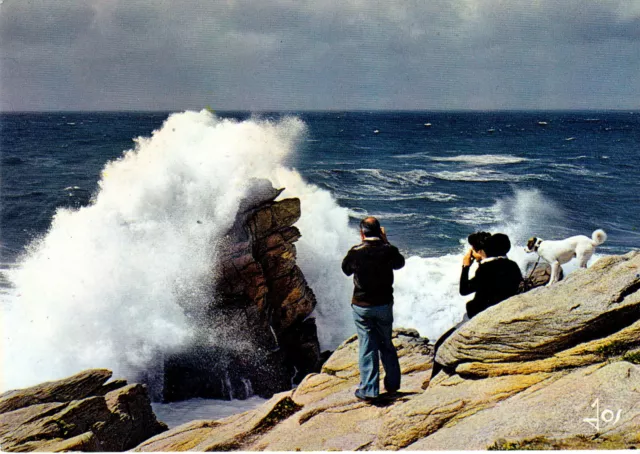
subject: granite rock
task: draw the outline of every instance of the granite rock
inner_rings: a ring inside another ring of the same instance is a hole
[[[142,384],[128,385],[122,380],[104,384],[111,376],[111,370],[87,370],[66,379],[46,383],[25,389],[9,391],[0,397],[0,401],[4,403],[0,419],[0,446],[3,451],[47,451],[51,452],[66,451],[123,451],[134,447],[143,441],[167,429],[166,425],[158,421],[152,411],[146,388]]]

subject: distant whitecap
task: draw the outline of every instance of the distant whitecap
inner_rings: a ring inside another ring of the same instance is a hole
[[[511,164],[515,164],[527,161],[526,158],[509,155],[484,154],[486,155],[462,155],[447,157],[439,157],[435,156],[430,158],[432,161],[443,162],[458,162],[476,165],[490,165]]]
[[[443,180],[454,181],[481,182],[492,182],[496,181],[503,182],[521,182],[533,180],[553,181],[553,178],[544,174],[522,174],[518,175],[487,169],[478,169],[474,170],[452,171],[445,171],[435,172],[430,175],[435,178]]]

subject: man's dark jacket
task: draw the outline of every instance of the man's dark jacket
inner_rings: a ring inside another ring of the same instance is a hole
[[[476,271],[474,278],[469,279],[469,267],[463,267],[460,282],[460,295],[466,295],[475,292],[475,298],[468,302],[466,307],[468,317],[471,318],[488,308],[518,293],[519,286],[522,279],[521,271],[516,263],[504,257],[499,257],[491,260],[481,262]]]
[[[342,270],[348,276],[354,274],[354,289],[352,304],[363,307],[386,305],[393,303],[393,271],[401,268],[405,265],[405,260],[396,247],[377,239],[367,239],[360,244],[350,249],[342,263]]]

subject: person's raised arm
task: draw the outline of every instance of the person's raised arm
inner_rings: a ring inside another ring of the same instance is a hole
[[[347,276],[351,276],[355,271],[354,266],[353,254],[352,250],[350,250],[345,257],[342,262],[342,270]]]
[[[393,269],[396,270],[401,269],[405,264],[405,259],[403,255],[399,252],[398,248],[390,244],[387,237],[385,228],[381,226],[381,240],[386,244],[390,246],[392,251],[390,263]]]
[[[459,287],[459,291],[462,296],[468,295],[477,291],[476,286],[476,278],[469,279],[469,273],[470,267],[474,259],[473,258],[471,248],[465,255],[463,259],[463,263]]]
[[[380,230],[380,237],[382,241],[386,244],[390,244],[388,240],[386,235],[386,231],[384,227],[381,227]]]
[[[391,262],[392,268],[395,270],[401,269],[405,264],[405,260],[404,256],[400,253],[397,247],[393,246],[391,246],[393,249],[393,254]]]

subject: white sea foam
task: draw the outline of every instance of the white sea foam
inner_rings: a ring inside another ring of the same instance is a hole
[[[481,207],[452,207],[449,211],[452,215],[451,221],[461,224],[473,226],[478,226],[498,223],[501,219],[501,213],[498,207],[494,205],[495,206]]]
[[[435,202],[449,202],[457,200],[458,196],[451,194],[440,192],[425,191],[425,192],[403,194],[398,191],[392,191],[388,190],[384,191],[376,190],[378,191],[368,193],[362,188],[359,192],[356,188],[352,193],[359,194],[361,195],[349,195],[337,190],[340,198],[347,200],[382,200],[386,202],[416,200],[427,200]]]
[[[552,171],[556,172],[585,177],[604,178],[614,178],[606,172],[599,172],[580,166],[572,164],[562,163],[551,163],[550,166]]]
[[[348,214],[350,218],[357,219],[362,219],[367,216],[367,211],[361,208],[349,208],[348,210]]]
[[[515,164],[527,161],[526,158],[509,155],[486,154],[484,155],[462,155],[446,157],[430,157],[431,161],[444,162],[459,162],[474,165],[498,165]]]
[[[349,210],[349,216],[354,219],[360,220],[364,218],[364,217],[373,216],[382,221],[388,220],[401,221],[408,221],[423,217],[417,213],[400,213],[378,212],[367,212],[364,210]]]
[[[500,182],[522,182],[532,180],[552,180],[552,178],[543,174],[514,174],[483,168],[477,168],[473,170],[447,171],[440,171],[431,173],[430,176],[443,180],[454,181],[483,182],[499,181]]]
[[[432,182],[427,171],[418,169],[407,171],[397,171],[382,169],[361,168],[363,169],[341,169],[331,170],[323,169],[312,172],[327,179],[338,180],[345,176],[353,179],[359,183],[363,183],[370,186],[382,185],[386,187],[430,186]]]
[[[424,199],[429,200],[435,202],[449,202],[454,201],[458,199],[458,195],[451,194],[435,191],[425,191],[420,193],[411,194],[411,193],[398,196],[392,196],[386,199],[389,201],[414,200]]]
[[[356,184],[349,186],[342,184],[325,183],[324,184],[334,192],[337,197],[349,200],[388,200],[392,198],[396,198],[399,200],[410,195],[411,194],[406,194],[400,189],[393,189],[381,186],[370,186]]]
[[[461,319],[465,310],[465,298],[460,296],[458,291],[460,266],[464,249],[461,246],[459,254],[428,258],[414,256],[407,259],[405,267],[395,273],[394,309],[395,325],[416,329],[423,335],[434,341],[445,331]]]
[[[524,245],[531,236],[537,236],[543,238],[549,238],[570,234],[569,230],[564,226],[568,225],[568,220],[561,206],[556,203],[537,189],[529,189],[527,190],[514,190],[513,195],[506,196],[496,201],[491,208],[496,215],[496,228],[509,235],[512,243]]]
[[[432,184],[428,172],[424,170],[396,171],[376,169],[359,169],[352,172],[356,175],[356,176],[366,182],[370,185],[377,182],[385,183],[390,185],[409,186],[428,186]]]
[[[426,171],[420,169],[408,171],[397,171],[378,169],[365,169],[331,170],[324,169],[311,172],[322,179],[322,184],[328,188],[339,198],[347,200],[379,200],[392,201],[425,199],[440,202],[448,202],[456,199],[456,195],[435,191],[412,192],[417,188],[430,186],[432,182]]]

